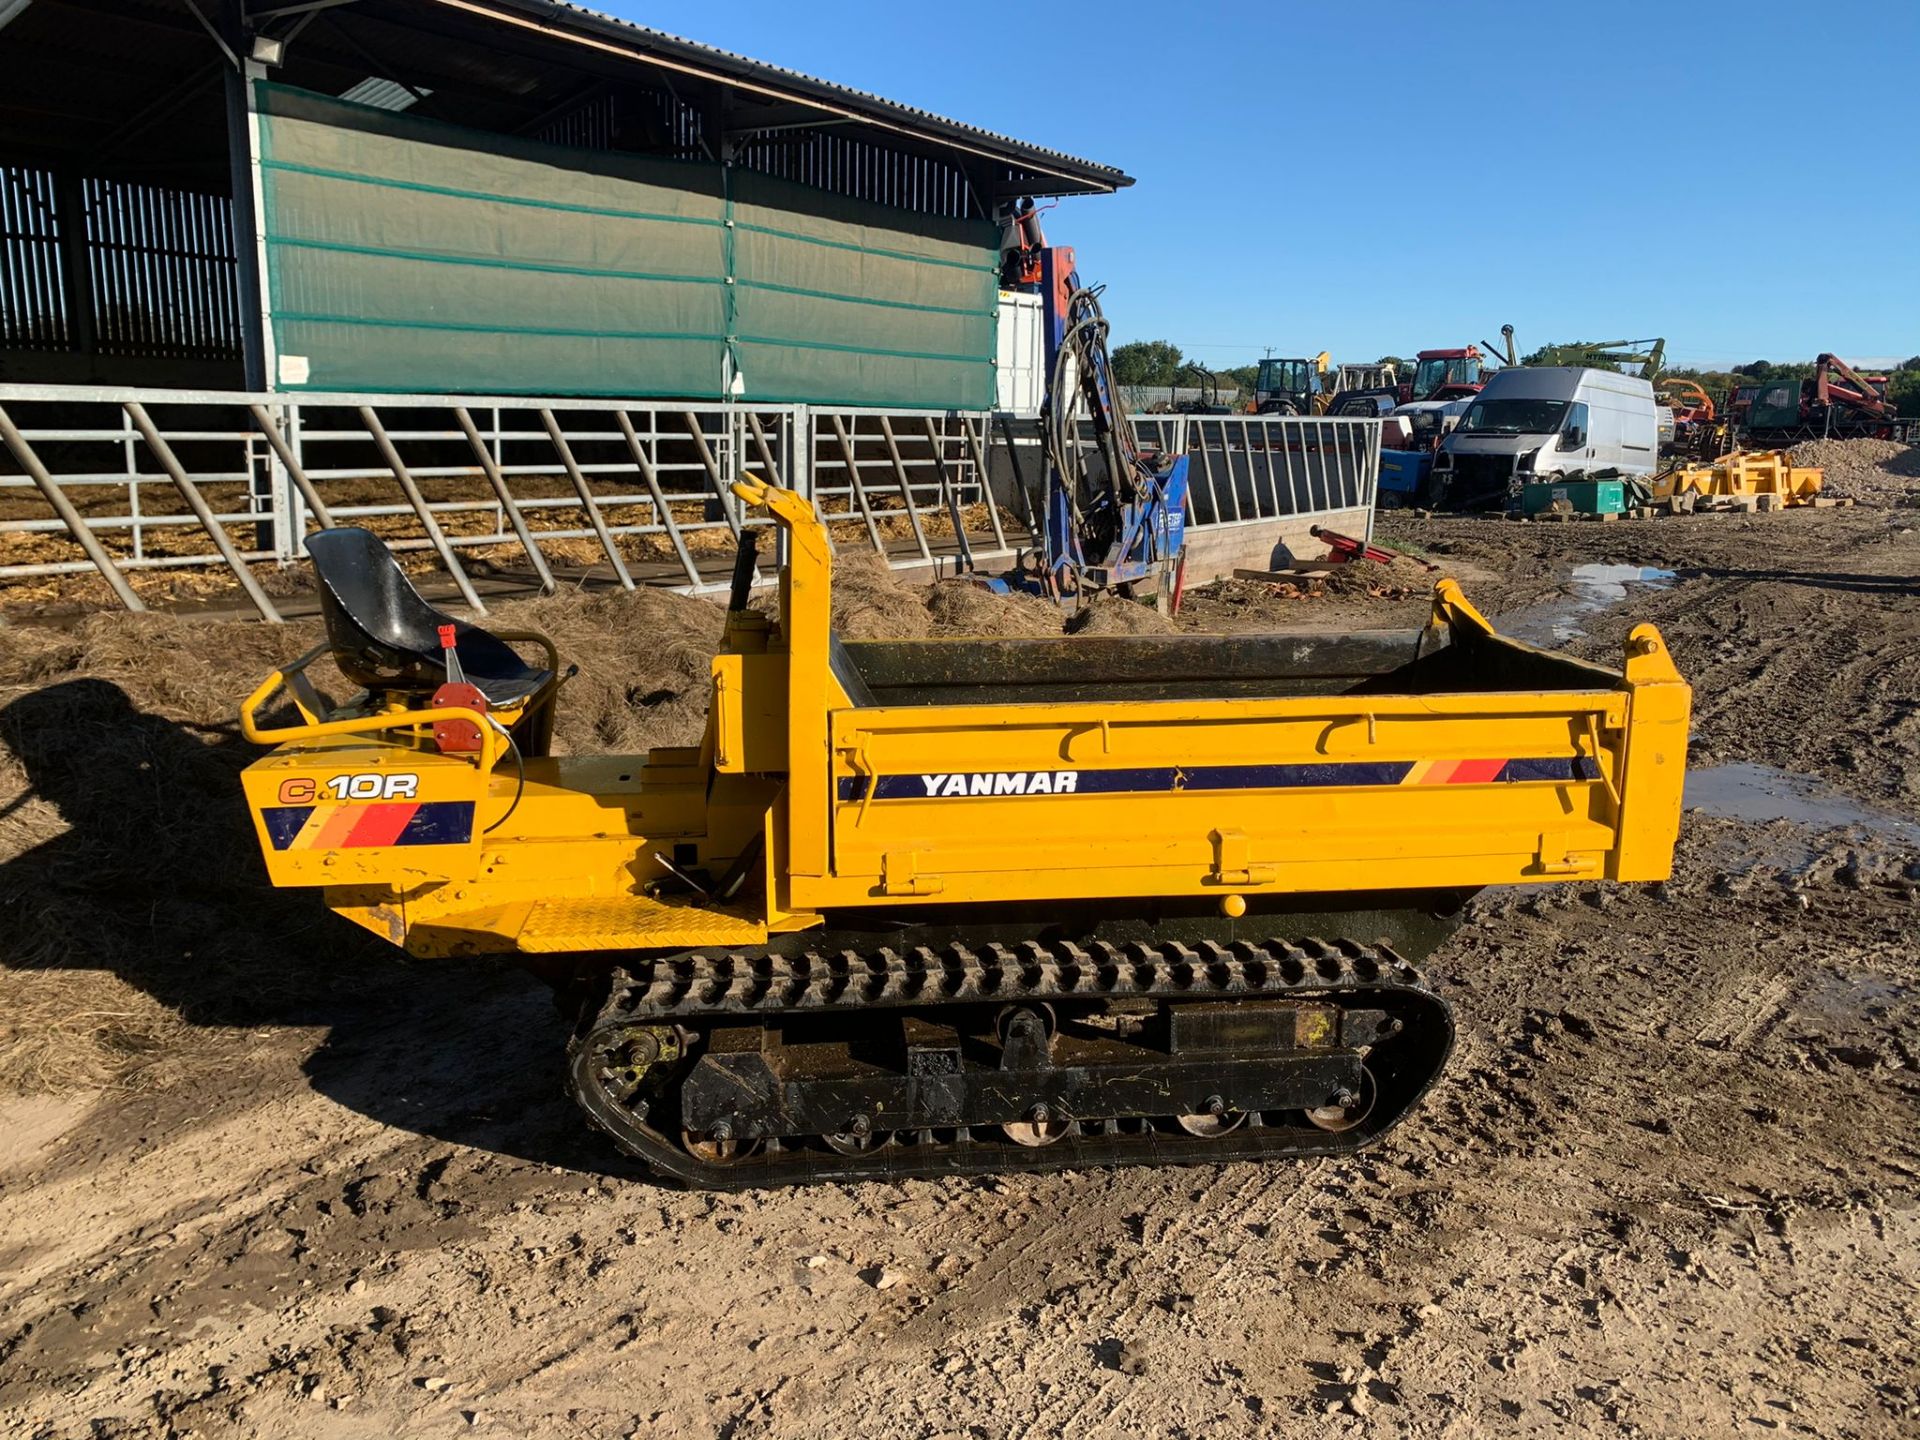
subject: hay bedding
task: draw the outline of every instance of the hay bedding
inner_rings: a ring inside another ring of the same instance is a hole
[[[559,753],[633,752],[657,745],[697,744],[705,721],[710,659],[720,640],[724,619],[723,608],[708,600],[646,588],[630,592],[568,593],[496,605],[488,621],[503,629],[538,629],[554,640],[565,664],[577,665],[580,671],[562,687],[554,743]]]
[[[1024,594],[997,595],[980,586],[964,580],[949,580],[933,586],[926,594],[924,604],[934,630],[947,634],[1000,637],[1039,637],[1060,635],[1063,627],[1063,611],[1050,601]]]
[[[58,1090],[146,1075],[157,1083],[177,1072],[199,1046],[180,1043],[188,1027],[249,1024],[349,973],[363,944],[333,928],[322,934],[309,905],[266,887],[245,810],[237,802],[238,771],[252,756],[232,720],[239,702],[266,670],[299,654],[317,635],[312,629],[116,614],[91,616],[71,633],[0,626],[0,1087]]]
[[[1141,634],[1173,634],[1179,628],[1175,622],[1148,605],[1109,597],[1100,597],[1083,607],[1066,622],[1067,633],[1091,636]]]

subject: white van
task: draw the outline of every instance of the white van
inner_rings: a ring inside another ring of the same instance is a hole
[[[1508,504],[1528,482],[1564,479],[1574,474],[1648,476],[1658,468],[1658,423],[1651,380],[1585,367],[1510,367],[1494,373],[1442,444],[1435,461],[1431,490],[1439,507],[1456,509]]]

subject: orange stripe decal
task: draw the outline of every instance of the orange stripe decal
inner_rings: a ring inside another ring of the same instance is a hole
[[[333,804],[314,804],[313,811],[307,818],[307,824],[302,824],[299,835],[295,835],[293,848],[297,851],[310,851],[328,822],[334,818],[334,811],[339,809]]]
[[[288,848],[297,849],[306,849],[311,848],[316,837],[323,828],[333,812],[332,807],[325,805],[317,805],[312,808],[297,834],[295,835]]]
[[[326,819],[313,836],[308,848],[323,850],[339,848],[359,819],[359,807],[347,805],[333,806]]]
[[[1509,762],[1505,759],[1422,760],[1413,762],[1406,776],[1399,782],[1403,785],[1430,786],[1488,783],[1498,780]]]
[[[1507,764],[1506,759],[1463,760],[1455,763],[1446,783],[1457,784],[1488,783],[1495,780]]]

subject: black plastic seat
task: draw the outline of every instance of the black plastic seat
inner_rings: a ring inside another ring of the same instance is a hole
[[[553,680],[553,671],[528,665],[507,644],[488,631],[438,611],[418,594],[385,544],[365,528],[345,527],[317,531],[304,542],[317,574],[323,616],[335,663],[348,679],[373,691],[403,689],[430,692],[446,679],[445,657],[439,639],[440,626],[454,626],[456,651],[466,678],[496,707],[512,707],[532,698]]]

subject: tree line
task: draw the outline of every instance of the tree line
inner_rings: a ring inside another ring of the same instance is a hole
[[[1250,396],[1256,385],[1259,361],[1215,369],[1188,359],[1177,345],[1165,340],[1133,341],[1117,347],[1110,353],[1116,382],[1124,385],[1158,387],[1197,386],[1199,369],[1205,368],[1217,379],[1223,391],[1236,388]],[[1374,363],[1395,365],[1401,375],[1410,375],[1412,361],[1388,354]]]
[[[1173,342],[1162,339],[1130,342],[1116,347],[1111,354],[1115,379],[1123,385],[1168,387],[1199,384],[1196,367]],[[1815,362],[1777,362],[1763,359],[1721,370],[1668,366],[1664,375],[1692,380],[1712,395],[1723,397],[1740,385],[1799,380],[1812,376]],[[1888,391],[1902,415],[1920,416],[1920,358],[1920,354],[1903,361],[1892,374]],[[1522,365],[1588,364],[1598,368],[1620,370],[1619,363],[1596,361],[1577,344],[1546,344],[1522,357]],[[1252,395],[1258,370],[1258,361],[1211,370],[1223,391],[1238,388],[1243,394]],[[1386,355],[1375,363],[1395,365],[1403,378],[1410,375],[1413,362],[1405,357]]]

